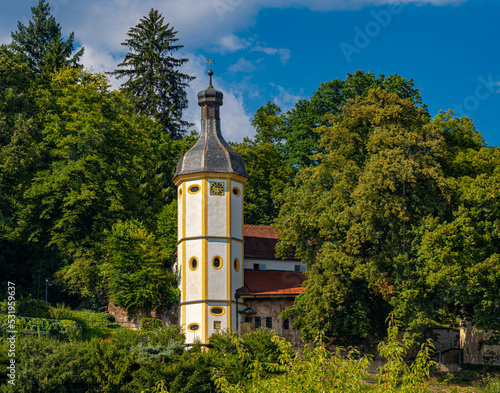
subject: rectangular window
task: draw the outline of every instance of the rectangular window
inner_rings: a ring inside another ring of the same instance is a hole
[[[283,329],[285,330],[289,330],[289,319],[284,319],[283,322]]]
[[[268,329],[272,329],[272,317],[266,317],[266,326]]]
[[[255,317],[255,328],[260,328],[262,326],[261,323],[261,317]]]
[[[301,265],[294,265],[294,271],[297,272],[301,272]]]
[[[220,330],[221,328],[221,321],[214,321],[214,329]]]
[[[259,268],[259,264],[254,264],[254,270],[257,270],[258,272]]]
[[[251,324],[252,320],[252,317],[250,316],[245,316],[245,322],[250,322]]]

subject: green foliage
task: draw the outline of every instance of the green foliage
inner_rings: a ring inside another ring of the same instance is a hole
[[[134,113],[132,103],[122,94],[109,91],[107,81],[102,75],[94,75],[81,70],[67,69],[52,75],[50,79],[24,92],[23,102],[33,102],[32,106],[6,104],[4,118],[0,112],[0,122],[5,119],[5,146],[1,147],[0,153],[3,194],[0,203],[5,219],[5,238],[2,242],[1,263],[5,255],[16,254],[34,279],[26,281],[36,293],[40,293],[40,277],[52,276],[58,269],[56,284],[62,286],[69,292],[88,299],[87,305],[97,306],[106,301],[106,282],[101,265],[106,251],[103,247],[105,231],[109,231],[116,222],[140,218],[148,231],[161,233],[160,240],[167,250],[157,260],[168,267],[172,264],[175,242],[167,231],[175,225],[176,216],[164,206],[175,198],[175,190],[170,181],[176,162],[191,140],[174,142],[152,121]],[[0,56],[0,69],[12,70],[16,67],[8,51],[4,51],[5,57]],[[168,277],[164,294],[168,302],[176,300],[177,290],[171,285],[172,277]],[[0,82],[10,86],[11,92],[17,92],[13,78],[0,72]],[[36,252],[20,252],[28,246]],[[20,280],[27,275],[19,271]],[[13,272],[21,268],[13,266]]]
[[[248,139],[244,139],[242,143],[233,146],[236,151],[240,154],[244,160],[246,169],[250,177],[249,181],[245,184],[244,203],[244,222],[248,224],[258,224],[267,225],[271,224],[278,214],[279,210],[279,206],[275,201],[277,196],[290,181],[293,172],[290,167],[283,165],[286,157],[284,153],[280,151],[277,145],[270,142],[253,142]]]
[[[22,55],[32,69],[38,73],[48,73],[56,71],[64,67],[71,66],[75,67],[79,65],[78,62],[84,51],[82,48],[71,57],[74,47],[74,32],[66,40],[62,38],[61,28],[51,13],[49,4],[44,0],[39,0],[38,5],[31,8],[32,12],[32,21],[26,26],[18,22],[18,31],[11,33],[12,39],[11,48]]]
[[[78,343],[63,343],[51,339],[30,337],[18,337],[16,345],[16,391],[23,393],[29,393],[39,391],[48,392],[66,392],[83,393],[99,391],[87,371],[87,353],[85,347]]]
[[[436,363],[430,360],[430,356],[434,351],[434,346],[430,340],[423,344],[415,360],[409,366],[405,363],[404,359],[409,348],[412,342],[407,341],[399,342],[398,337],[399,329],[397,324],[391,318],[389,324],[387,342],[381,342],[378,347],[380,355],[387,358],[387,362],[383,367],[379,368],[378,377],[380,391],[397,392],[406,392],[410,393],[417,392],[430,392],[434,390],[429,387],[427,382],[430,376],[430,368]]]
[[[319,89],[314,92],[309,100],[303,99],[298,101],[294,107],[284,115],[275,104],[268,103],[257,110],[252,123],[257,129],[256,141],[277,142],[286,157],[286,165],[295,169],[317,164],[312,155],[322,150],[318,144],[320,137],[317,127],[329,124],[329,117],[340,114],[349,99],[362,98],[367,97],[370,90],[379,88],[389,93],[396,94],[399,98],[408,99],[417,104],[422,103],[420,94],[413,84],[413,80],[406,80],[396,74],[388,76],[382,75],[375,77],[374,73],[357,70],[354,74],[347,74],[345,80],[338,78],[320,85]]]
[[[174,28],[164,23],[164,19],[158,10],[151,9],[148,15],[142,18],[139,24],[129,30],[127,40],[121,44],[129,48],[123,61],[117,66],[122,68],[113,72],[118,78],[126,77],[127,81],[122,86],[122,90],[134,97],[137,112],[157,120],[174,139],[180,138],[185,128],[190,124],[181,119],[183,109],[187,108],[187,101],[185,89],[188,85],[188,82],[194,78],[182,73],[178,69],[189,59],[172,57],[172,54],[184,46],[173,44],[178,41]]]
[[[416,105],[413,99],[403,99],[379,89],[370,91],[366,97],[350,101],[336,117],[325,118],[328,124],[319,128],[321,138],[319,144],[321,152],[314,156],[317,165],[299,171],[295,179],[295,186],[287,189],[281,195],[282,206],[276,225],[280,232],[279,252],[286,253],[295,247],[297,256],[308,265],[308,289],[298,297],[291,315],[297,317],[295,324],[310,340],[321,331],[339,344],[368,345],[383,335],[385,318],[390,310],[388,306],[393,298],[393,284],[408,280],[408,253],[411,239],[404,229],[416,225],[428,214],[440,215],[445,213],[450,196],[450,189],[440,165],[444,156],[445,146],[440,130],[430,124],[426,110]]]
[[[32,317],[45,318],[50,318],[50,309],[48,305],[45,301],[37,299],[27,298],[22,298],[16,302],[17,311],[16,316]]]
[[[499,375],[493,376],[488,375],[487,377],[482,380],[480,385],[478,386],[476,391],[479,393],[496,393],[500,392],[500,379]]]
[[[160,380],[153,388],[141,391],[141,393],[156,393],[163,392],[168,393],[168,392],[165,388],[165,382],[164,380]]]
[[[82,335],[84,339],[89,339],[95,337],[100,338],[104,338],[108,336],[109,330],[107,327],[110,323],[109,319],[111,315],[103,313],[99,313],[88,310],[74,310],[64,305],[57,305],[57,307],[50,307],[50,314],[52,319],[60,320],[64,319],[74,321],[82,330]]]
[[[110,300],[120,308],[136,310],[150,308],[158,308],[166,303],[165,295],[175,290],[176,284],[176,279],[172,272],[163,268],[166,257],[166,252],[151,233],[149,233],[142,223],[130,220],[123,222],[117,222],[109,233],[107,233],[105,245],[106,257],[103,274],[108,280],[108,292]]]
[[[152,318],[142,318],[140,322],[140,329],[143,330],[154,330],[162,327],[162,323],[160,319]]]
[[[113,342],[93,339],[89,344],[89,359],[87,364],[89,368],[90,375],[99,387],[99,391],[104,393],[108,392],[113,393],[121,391],[121,387],[129,381],[131,373],[134,367],[134,362],[133,355],[128,349],[116,346]]]

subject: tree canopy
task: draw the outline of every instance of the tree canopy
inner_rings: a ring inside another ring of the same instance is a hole
[[[482,197],[485,202],[495,205],[495,173],[477,173],[474,180],[468,176],[456,178],[449,175],[457,173],[457,159],[465,154],[477,156],[480,151],[489,168],[497,167],[491,160],[496,160],[497,150],[486,150],[477,133],[466,120],[453,118],[452,113],[441,113],[432,121],[424,108],[411,98],[403,98],[379,88],[347,102],[337,115],[324,117],[326,124],[319,127],[318,152],[312,157],[316,165],[299,169],[293,187],[286,188],[280,196],[281,208],[276,224],[281,236],[279,248],[283,254],[293,247],[308,266],[307,290],[299,297],[287,315],[297,317],[295,324],[309,340],[322,332],[342,344],[367,344],[382,334],[385,316],[392,310],[405,322],[410,331],[417,332],[432,323],[448,323],[461,316],[480,324],[486,322],[484,316],[496,310],[495,299],[499,296],[500,280],[494,264],[499,254],[495,209],[479,224],[480,215],[466,212],[464,202],[470,210],[473,204],[465,203],[474,187],[475,205]],[[482,283],[476,292],[469,286],[477,280]],[[480,237],[466,242],[466,232]],[[472,259],[464,258],[461,253],[474,254]],[[476,293],[475,297],[465,296],[465,291]],[[448,254],[453,243],[454,254]]]

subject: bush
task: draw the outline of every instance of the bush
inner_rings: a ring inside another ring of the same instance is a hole
[[[161,320],[154,318],[142,318],[140,322],[140,329],[143,330],[153,330],[158,329],[162,327],[162,323]]]
[[[492,376],[488,375],[481,383],[477,390],[478,393],[496,393],[500,392],[500,376]]]
[[[16,301],[16,316],[32,317],[39,318],[51,318],[50,314],[49,307],[44,301],[36,299],[28,298],[22,298]],[[7,313],[7,301],[5,301],[0,303],[0,313],[5,314]]]
[[[498,365],[486,364],[480,364],[464,363],[460,365],[462,371],[468,371],[487,372],[500,372],[500,366]]]
[[[88,356],[87,343],[78,342],[72,343],[62,343],[48,338],[28,337],[18,337],[16,351],[16,391],[22,393],[42,392],[47,393],[57,392],[86,393],[99,392],[98,388],[91,377],[87,372],[87,360]],[[5,386],[1,391],[8,391]]]
[[[106,313],[99,313],[88,310],[73,310],[63,304],[59,304],[55,307],[49,309],[51,318],[58,320],[71,320],[76,322],[82,329],[83,338],[88,340],[92,338],[106,338],[110,332],[107,327],[110,323],[109,319],[110,315]]]

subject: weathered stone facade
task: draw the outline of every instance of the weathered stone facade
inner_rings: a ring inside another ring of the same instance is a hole
[[[266,318],[271,318],[272,325],[271,329],[275,330],[278,335],[284,338],[291,343],[293,348],[297,350],[303,348],[302,336],[300,332],[292,327],[291,321],[288,322],[288,326],[285,325],[283,320],[280,315],[285,309],[291,307],[294,301],[294,297],[270,297],[268,298],[248,298],[244,299],[244,303],[253,310],[252,314],[243,319],[251,323],[251,330],[255,329],[256,317],[260,319],[260,323],[261,327],[266,327]]]

